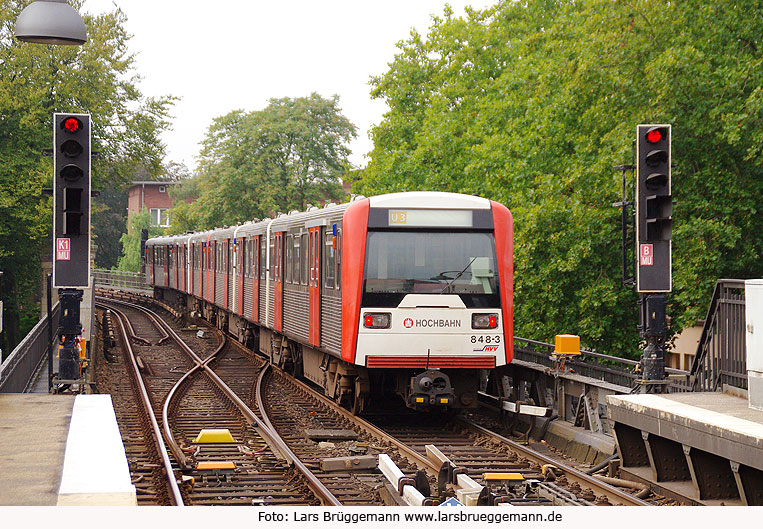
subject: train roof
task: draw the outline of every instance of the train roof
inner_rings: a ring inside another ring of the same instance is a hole
[[[340,204],[329,203],[322,207],[311,207],[304,211],[292,211],[287,214],[281,213],[274,219],[268,219],[248,221],[240,225],[188,233],[180,235],[155,237],[146,242],[148,246],[159,244],[177,244],[194,243],[264,234],[270,227],[270,231],[280,231],[324,225],[341,219],[345,210],[353,204],[367,198],[361,195],[356,195],[348,202]],[[384,194],[368,198],[370,208],[450,209],[491,209],[491,202],[487,199],[466,194],[432,191],[415,191]]]
[[[234,232],[234,237],[245,237],[255,235],[259,235],[265,233],[269,224],[273,221],[268,217],[267,219],[250,221],[238,226]]]
[[[312,207],[303,212],[293,211],[288,214],[282,214],[273,220],[270,227],[271,231],[284,231],[296,228],[307,228],[322,225],[327,225],[329,221],[341,220],[344,212],[353,202],[339,204],[329,203],[321,207]]]
[[[373,208],[388,208],[392,207],[399,208],[428,209],[491,209],[491,202],[487,199],[475,196],[457,193],[429,191],[408,192],[393,193],[369,197],[369,205]]]

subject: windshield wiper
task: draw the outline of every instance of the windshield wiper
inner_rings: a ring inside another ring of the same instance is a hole
[[[461,277],[464,273],[472,264],[477,258],[478,257],[473,257],[469,263],[451,280],[447,283],[443,289],[438,293],[441,294],[447,290],[455,281]]]

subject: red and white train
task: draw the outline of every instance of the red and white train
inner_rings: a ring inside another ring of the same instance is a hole
[[[508,208],[496,202],[468,195],[436,192],[408,192],[357,198],[343,205],[333,204],[222,229],[149,239],[146,244],[147,271],[156,296],[175,302],[213,322],[250,347],[268,356],[272,362],[319,385],[328,396],[359,413],[374,399],[383,399],[392,394],[400,395],[409,407],[421,409],[475,407],[477,393],[489,370],[511,362],[513,350],[513,220]]]

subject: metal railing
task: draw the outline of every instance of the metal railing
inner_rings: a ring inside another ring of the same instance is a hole
[[[49,332],[48,327],[49,322],[46,314],[35,326],[19,344],[0,366],[0,393],[20,393],[28,391],[30,385],[36,372],[47,357]],[[52,329],[54,338],[59,324],[60,306],[57,302],[53,307],[52,314],[53,325]]]
[[[693,391],[719,391],[726,385],[747,390],[746,351],[746,329],[745,284],[744,280],[728,279],[720,279],[716,283],[691,370]]]
[[[93,283],[97,286],[101,286],[113,288],[122,288],[151,291],[152,287],[147,283],[146,275],[141,273],[99,269],[93,269]]]
[[[603,381],[614,385],[629,388],[635,388],[640,377],[637,368],[639,361],[595,352],[582,349],[580,356],[570,358],[565,361],[567,367],[580,376]],[[514,350],[515,358],[550,368],[554,367],[552,356],[555,347],[553,344],[522,338],[514,336]],[[686,382],[689,372],[671,368],[666,368],[666,372],[670,378],[669,385],[672,391],[691,391],[691,387]]]

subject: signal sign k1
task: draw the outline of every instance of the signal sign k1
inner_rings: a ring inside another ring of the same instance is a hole
[[[56,238],[56,260],[60,261],[65,260],[70,260],[70,238]]]
[[[653,244],[640,244],[640,254],[639,261],[641,266],[651,266],[654,264],[653,259]]]

